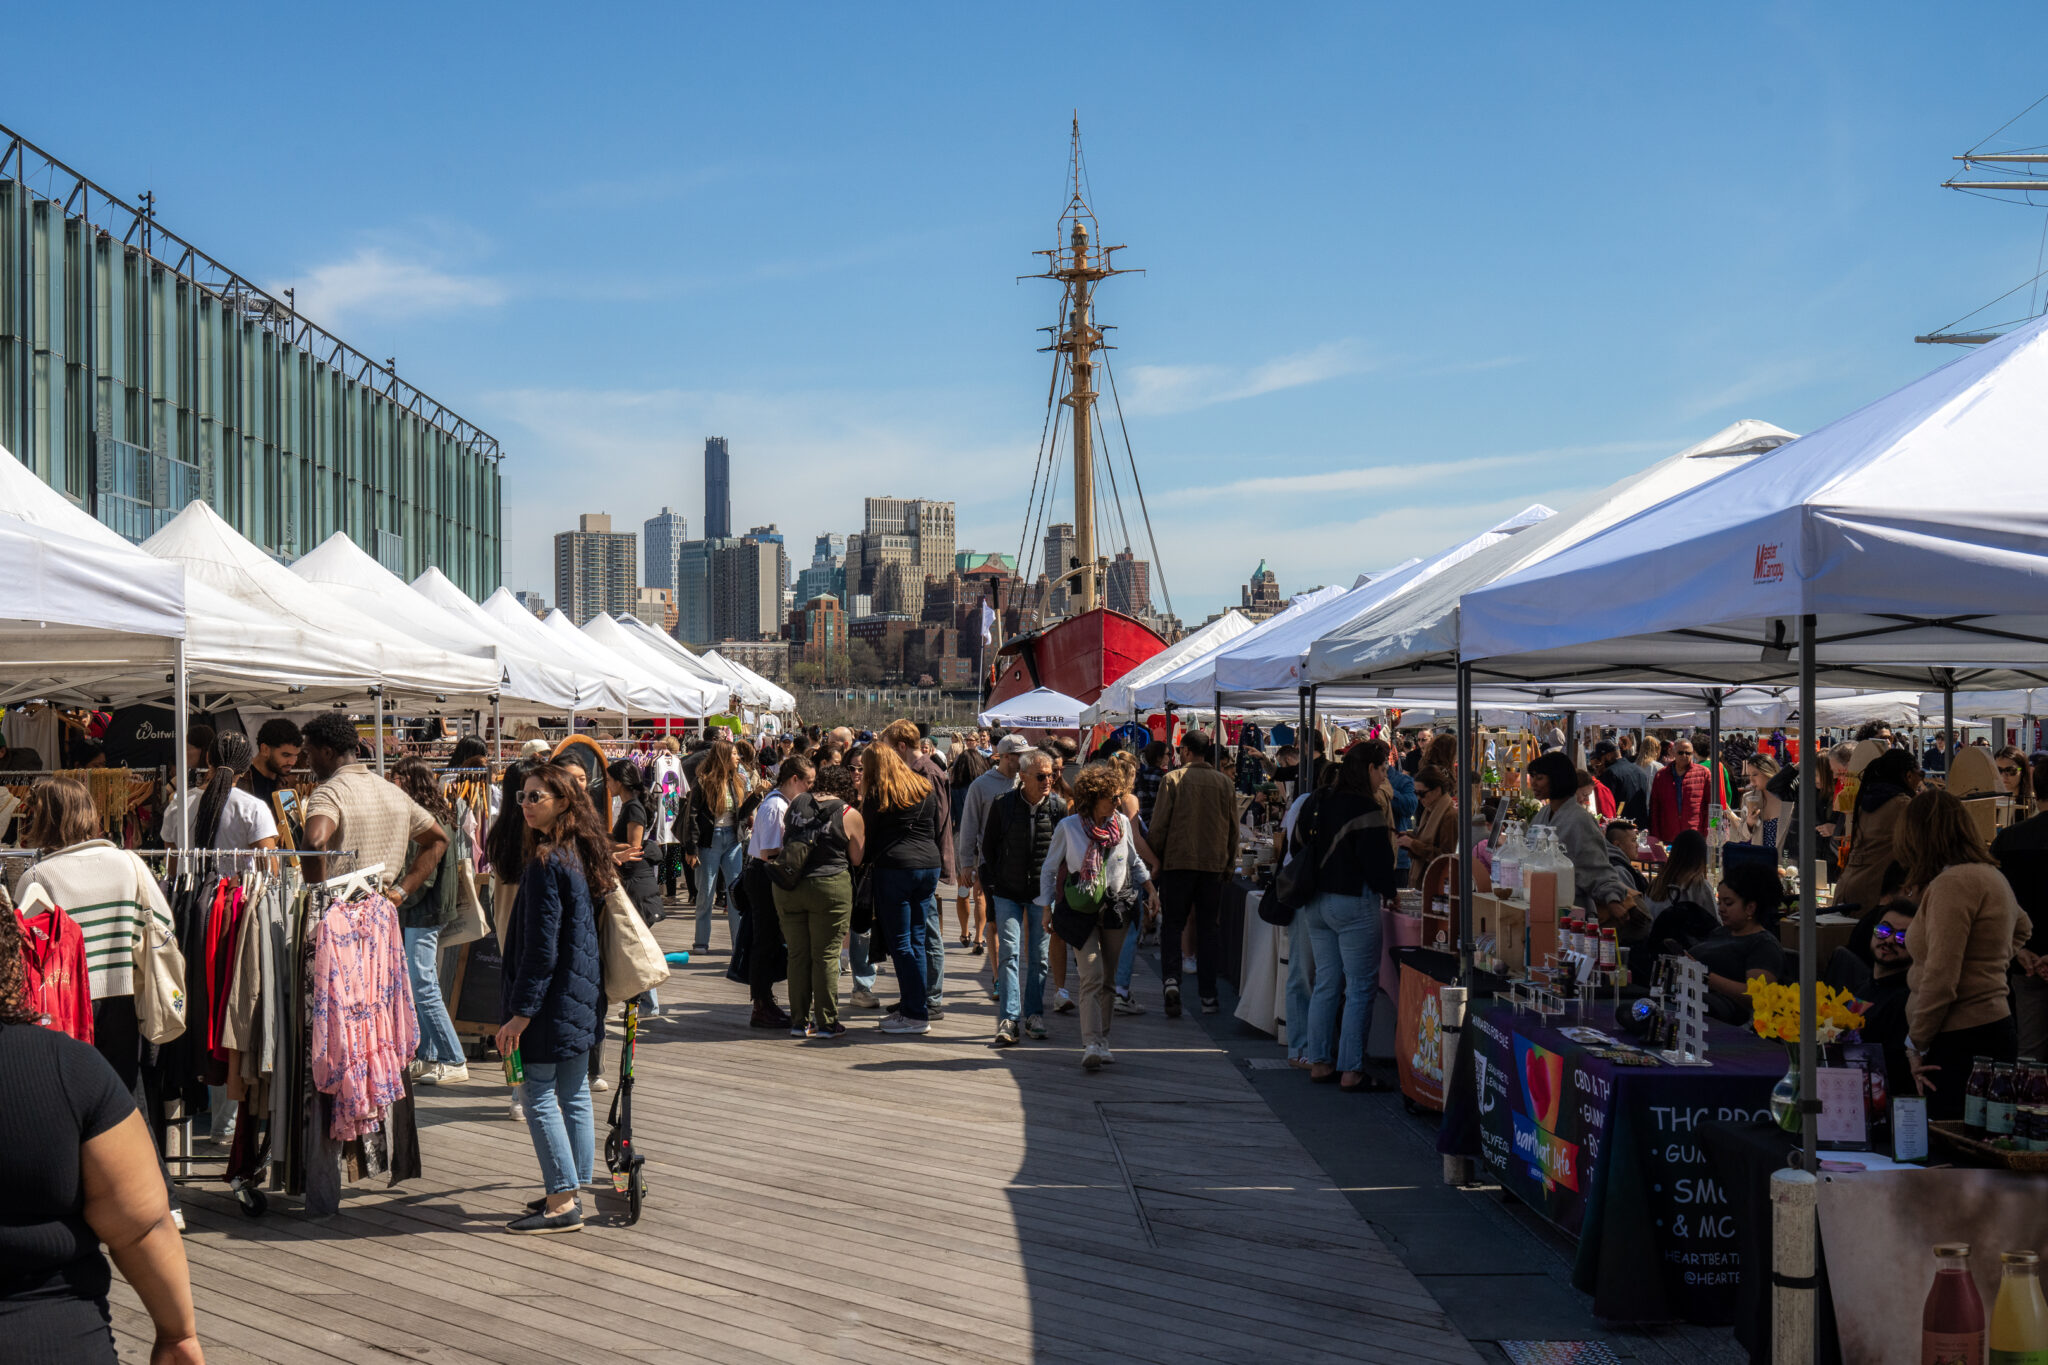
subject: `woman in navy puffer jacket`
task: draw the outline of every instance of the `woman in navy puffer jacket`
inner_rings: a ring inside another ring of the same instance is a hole
[[[497,1035],[497,1048],[508,1057],[517,1048],[523,1064],[526,1120],[544,1180],[545,1194],[507,1228],[517,1234],[579,1232],[583,1225],[578,1193],[592,1175],[594,1128],[587,1069],[588,1055],[601,1039],[605,1008],[595,908],[616,881],[610,842],[581,783],[565,768],[543,764],[527,776],[519,798],[526,823],[525,862],[504,943],[503,1023]]]

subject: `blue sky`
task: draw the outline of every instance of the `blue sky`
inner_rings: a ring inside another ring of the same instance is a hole
[[[350,10],[15,8],[10,46],[45,54],[10,71],[0,118],[117,192],[155,188],[163,221],[257,281],[296,286],[305,311],[500,437],[506,450],[507,583],[552,593],[549,535],[594,510],[632,526],[667,503],[700,527],[702,437],[730,438],[736,524],[779,523],[801,562],[816,531],[858,529],[864,493],[957,501],[963,548],[1016,551],[1043,410],[1053,286],[1025,281],[1062,205],[1069,111],[1081,110],[1096,211],[1139,275],[1108,284],[1101,299],[1175,606],[1191,620],[1227,604],[1262,557],[1291,592],[1439,549],[1536,500],[1559,506],[1744,416],[1807,432],[1953,356],[1912,342],[2035,272],[2041,213],[1940,190],[1950,160],[2040,96],[2048,10],[1996,5],[1438,6],[558,6],[362,4]],[[2048,105],[2004,141],[2048,142]]]

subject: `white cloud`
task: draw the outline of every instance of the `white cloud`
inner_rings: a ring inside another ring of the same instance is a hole
[[[421,259],[407,259],[379,247],[364,247],[349,258],[316,267],[289,284],[296,288],[295,305],[299,312],[325,326],[337,325],[341,320],[369,317],[388,319],[435,314],[501,304],[510,294],[504,283],[489,277],[451,273]]]
[[[1190,502],[1221,498],[1280,497],[1317,493],[1385,494],[1536,465],[1560,465],[1603,456],[1666,453],[1676,448],[1672,443],[1631,441],[1572,445],[1518,453],[1453,460],[1411,460],[1392,465],[1374,465],[1297,475],[1267,476],[1167,491],[1163,501]]]
[[[1143,416],[1171,414],[1318,383],[1375,368],[1357,340],[1347,339],[1322,344],[1309,350],[1274,359],[1248,369],[1222,365],[1137,365],[1129,368],[1125,410]]]

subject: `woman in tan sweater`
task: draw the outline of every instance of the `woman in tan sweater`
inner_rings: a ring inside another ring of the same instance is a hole
[[[1429,865],[1438,857],[1456,853],[1458,844],[1457,808],[1446,770],[1426,763],[1415,774],[1419,808],[1413,832],[1398,836],[1398,843],[1409,851],[1413,887],[1422,888]]]
[[[1912,961],[1909,978],[1907,1057],[1932,1119],[1959,1119],[1973,1057],[2011,1062],[2017,1058],[2017,1032],[2008,1001],[2007,972],[2017,950],[2025,945],[2032,927],[1959,800],[1945,791],[1931,788],[1912,798],[1898,824],[1896,847],[1909,891],[1916,888],[1919,907],[1906,937]]]

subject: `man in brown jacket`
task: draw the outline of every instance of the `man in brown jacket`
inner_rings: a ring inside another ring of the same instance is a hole
[[[1216,975],[1222,961],[1221,910],[1223,889],[1237,855],[1239,829],[1233,783],[1214,766],[1215,741],[1206,732],[1189,731],[1179,743],[1181,765],[1163,778],[1146,837],[1159,860],[1163,921],[1160,940],[1166,1016],[1179,1017],[1183,934],[1191,915],[1195,923],[1197,975],[1201,1006],[1206,1014],[1218,1009]]]

